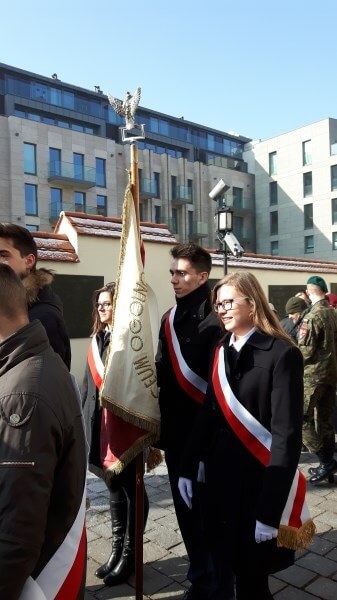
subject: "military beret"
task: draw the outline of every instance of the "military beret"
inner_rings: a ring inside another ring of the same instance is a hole
[[[314,275],[316,276],[312,276],[307,280],[307,284],[311,284],[315,285],[319,287],[326,293],[328,292],[328,289],[325,280],[319,276]]]
[[[291,297],[287,302],[285,308],[286,313],[289,314],[300,313],[304,311],[307,307],[306,303],[302,298],[296,297]]]

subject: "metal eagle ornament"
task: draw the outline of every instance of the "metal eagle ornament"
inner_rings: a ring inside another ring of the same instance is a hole
[[[144,125],[135,124],[135,114],[138,107],[141,95],[141,89],[139,86],[132,96],[131,92],[127,92],[123,101],[108,94],[108,98],[111,105],[118,115],[125,119],[125,127],[121,128],[123,141],[132,141],[136,139],[143,139],[145,136],[144,129]],[[131,133],[131,135],[127,135],[127,131]],[[133,131],[136,135],[132,135]]]

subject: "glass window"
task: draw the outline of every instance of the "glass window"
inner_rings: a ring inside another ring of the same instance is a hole
[[[107,216],[107,197],[104,195],[97,195],[97,214],[103,216]]]
[[[67,91],[63,91],[63,105],[65,108],[74,109],[74,93]]]
[[[304,229],[309,229],[313,228],[313,204],[306,204],[308,205],[304,205]]]
[[[304,245],[305,253],[314,253],[314,236],[312,235],[308,235],[310,236],[305,236],[304,241]]]
[[[39,122],[41,121],[41,116],[37,114],[32,113],[28,113],[27,118],[28,116],[28,119]]]
[[[243,207],[243,188],[233,187],[233,208],[242,209]]]
[[[243,236],[243,221],[244,221],[243,217],[234,216],[233,219],[233,231],[234,235],[238,238],[239,241],[242,240]]]
[[[18,117],[25,118],[26,116],[26,115],[25,111],[19,109],[15,109],[14,111],[14,115]]]
[[[278,233],[278,212],[276,211],[274,211],[270,213],[270,235],[277,235]]]
[[[337,165],[332,165],[331,168],[331,189],[333,190],[337,190]]]
[[[188,231],[189,235],[193,235],[193,218],[194,212],[192,211],[188,211]]]
[[[83,180],[84,178],[84,155],[79,153],[73,153],[74,173],[74,178],[77,179]]]
[[[277,205],[278,201],[278,185],[276,181],[273,181],[269,183],[269,195],[270,205]]]
[[[57,123],[58,126],[63,128],[67,128],[67,129],[69,128],[69,124],[68,122],[60,121],[60,119]]]
[[[176,208],[172,208],[172,228],[171,226],[172,233],[177,233],[178,231],[178,211]]]
[[[163,135],[168,136],[169,134],[169,126],[168,122],[161,119],[160,121],[159,119],[159,133]]]
[[[157,118],[151,117],[150,118],[150,128],[151,132],[155,133],[159,133],[159,123]]]
[[[61,175],[61,150],[59,149],[53,148],[49,148],[49,171],[50,175]]]
[[[106,187],[106,163],[105,159],[100,158],[96,158],[96,184],[97,186]]]
[[[311,145],[311,140],[307,140],[302,143],[302,151],[303,165],[310,165],[312,164]]]
[[[36,148],[35,144],[25,143],[24,144],[24,172],[30,174],[36,175]]]
[[[60,106],[62,105],[61,96],[61,90],[59,89],[54,88],[50,88],[50,103],[55,105]]]
[[[303,196],[305,197],[312,196],[312,172],[308,172],[303,174]]]
[[[270,251],[272,256],[276,256],[279,255],[279,242],[277,241],[272,241],[270,247]]]
[[[193,180],[191,179],[187,179],[188,197],[188,199],[189,203],[193,203]]]
[[[155,205],[154,208],[154,215],[155,223],[159,224],[160,222],[161,224],[161,206],[157,205]]]
[[[332,199],[332,224],[337,224],[337,197],[336,199]]]
[[[271,152],[273,153],[269,153],[269,175],[273,175],[277,173],[277,152]]]
[[[337,232],[333,232],[332,235],[332,248],[333,250],[337,250]]]
[[[74,198],[75,212],[85,212],[86,208],[85,197],[85,193],[76,191],[74,193]]]
[[[38,214],[37,191],[37,186],[35,185],[26,183],[25,186],[25,214],[28,215],[32,215],[36,216]]]
[[[83,126],[79,125],[75,123],[72,123],[71,125],[71,129],[75,131],[83,132]]]
[[[62,190],[58,188],[50,188],[50,216],[56,218],[58,218],[60,213],[63,209],[62,204]]]
[[[171,197],[173,200],[177,198],[177,177],[175,176],[171,176]]]
[[[154,172],[155,188],[155,194],[157,198],[160,198],[160,173],[156,172]]]
[[[39,229],[40,228],[36,225],[34,225],[26,224],[25,227],[30,231],[38,231]]]

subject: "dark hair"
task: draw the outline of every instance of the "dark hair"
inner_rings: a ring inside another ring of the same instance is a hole
[[[212,266],[212,260],[210,254],[203,248],[194,243],[179,243],[172,248],[170,252],[174,259],[183,258],[188,259],[193,267],[197,272],[206,272],[210,274]]]
[[[101,322],[99,315],[96,305],[100,294],[104,292],[110,292],[111,301],[112,303],[115,289],[115,282],[110,282],[106,284],[106,285],[99,289],[94,291],[92,298],[92,304],[93,308],[92,315],[93,320],[92,333],[93,336],[104,329],[106,325]]]
[[[7,319],[14,319],[19,315],[28,315],[28,309],[26,295],[26,291],[20,279],[15,272],[9,265],[0,263],[0,311]]]
[[[36,270],[37,254],[37,246],[33,237],[29,230],[21,226],[15,224],[7,223],[0,223],[0,238],[4,238],[12,241],[13,247],[20,252],[21,257],[23,258],[29,254],[33,254],[35,258],[35,262],[32,270]]]

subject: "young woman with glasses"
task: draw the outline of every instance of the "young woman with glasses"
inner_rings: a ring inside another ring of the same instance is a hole
[[[251,273],[242,272],[229,275],[217,283],[213,291],[213,305],[225,335],[214,351],[204,407],[193,430],[183,460],[179,487],[182,497],[189,506],[193,502],[191,481],[197,477],[199,461],[204,459],[206,481],[208,528],[212,554],[220,586],[228,590],[228,573],[224,566],[229,564],[236,583],[236,600],[268,600],[272,597],[268,584],[268,574],[287,568],[294,562],[294,549],[312,538],[314,527],[304,503],[305,482],[297,469],[301,448],[301,434],[303,403],[303,363],[301,353],[281,328],[258,281]]]
[[[93,297],[93,320],[92,337],[88,352],[88,357],[85,374],[81,390],[82,394],[83,410],[89,448],[89,470],[103,479],[103,472],[101,455],[104,450],[100,440],[107,438],[103,431],[102,408],[99,401],[99,392],[104,372],[104,365],[107,355],[110,338],[112,318],[112,306],[115,284],[109,283],[100,289],[95,291]],[[136,479],[136,466],[135,459],[126,466],[122,472],[111,479],[108,488],[110,492],[110,506],[112,537],[112,546],[111,553],[106,562],[96,570],[95,576],[103,580],[106,585],[116,585],[126,580],[134,570],[135,542]],[[144,523],[146,523],[149,505],[146,492],[144,487]],[[108,443],[113,451],[113,439]]]

